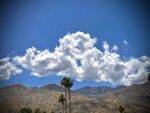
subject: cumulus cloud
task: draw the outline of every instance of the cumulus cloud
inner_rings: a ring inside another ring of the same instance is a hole
[[[128,44],[129,43],[125,40],[123,40],[123,44],[127,46]]]
[[[15,75],[21,73],[22,71],[22,70],[16,67],[15,64],[14,64],[10,62],[10,58],[8,57],[6,58],[0,59],[0,80],[8,80],[9,79],[11,75]]]
[[[103,42],[103,51],[95,47],[96,39],[96,38],[91,37],[90,34],[81,32],[75,32],[77,33],[68,34],[63,37],[59,40],[59,45],[53,50],[55,51],[49,51],[48,49],[42,50],[38,50],[34,47],[30,48],[27,49],[25,55],[23,56],[17,56],[13,58],[15,63],[22,66],[24,68],[30,70],[32,75],[40,77],[47,76],[54,74],[58,75],[59,76],[70,76],[75,79],[80,81],[84,80],[88,80],[109,82],[115,84],[119,84],[130,85],[134,83],[142,83],[146,81],[147,81],[147,75],[148,71],[147,69],[150,65],[150,58],[146,56],[143,56],[139,58],[130,58],[129,60],[125,61],[121,60],[120,55],[115,51],[119,50],[117,45],[113,45],[112,49],[106,41]]]
[[[116,45],[114,45],[112,49],[112,51],[118,51],[118,46]]]
[[[103,41],[103,47],[105,51],[108,51],[109,50],[109,46],[107,42],[105,41]]]

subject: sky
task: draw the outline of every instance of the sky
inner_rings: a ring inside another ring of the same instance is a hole
[[[134,1],[126,0],[94,0],[90,1],[86,0],[66,0],[62,1],[54,0],[32,0],[28,1],[22,0],[1,0],[0,3],[0,73],[0,87],[16,84],[22,84],[29,87],[38,87],[52,83],[59,84],[63,76],[68,76],[72,78],[74,82],[73,90],[74,89],[85,86],[109,86],[114,87],[118,85],[131,85],[137,83],[142,83],[146,81],[146,76],[149,71],[150,61],[150,49],[149,44],[150,40],[149,35],[150,37],[150,3],[145,0],[132,0]]]

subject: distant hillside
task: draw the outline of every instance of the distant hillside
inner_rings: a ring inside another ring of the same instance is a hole
[[[127,87],[125,86],[119,86],[115,88],[103,86],[94,87],[86,86],[87,87],[83,87],[75,90],[72,90],[71,89],[72,93],[76,93],[86,95],[93,95],[102,94],[110,92],[121,89]],[[46,89],[54,91],[59,91],[64,92],[65,88],[64,90],[64,87],[54,84],[50,84],[40,87],[40,89]]]
[[[144,96],[149,95],[148,97],[150,97],[150,86],[150,82],[146,82],[148,83],[140,84],[135,84],[131,86],[124,88],[119,89],[112,92],[110,93],[100,95],[107,98],[120,98],[126,100],[130,99],[128,98],[133,98],[131,99],[135,98],[146,97]],[[150,101],[150,98],[148,98],[149,99]]]
[[[125,86],[119,86],[115,88],[114,88],[103,86],[93,87],[88,86],[74,90],[75,92],[86,95],[93,95],[102,94],[110,92],[121,89],[127,87]]]
[[[139,85],[135,85],[123,88],[122,87],[112,92],[108,92],[104,94],[100,94],[92,95],[88,96],[75,93],[71,93],[72,107],[72,113],[119,113],[117,108],[121,105],[124,106],[126,113],[150,113],[150,83],[146,83]],[[14,86],[3,87],[5,88],[0,88],[0,113],[17,113],[20,108],[25,107],[31,107],[32,109],[39,108],[42,110],[46,110],[49,113],[53,110],[56,113],[60,113],[62,109],[61,105],[58,101],[59,96],[63,93],[65,93],[61,91],[61,86],[58,87],[54,85],[50,85],[44,86],[40,88],[28,88],[21,85],[12,85]],[[54,90],[53,88],[52,86],[54,86]]]
[[[64,88],[61,86],[54,84],[49,84],[44,86],[43,86],[39,89],[43,88],[41,89],[45,89],[45,88],[50,90],[57,91],[64,91]]]
[[[113,89],[114,88],[101,86],[97,87],[92,87],[88,86],[86,87],[80,88],[74,91],[81,94],[87,95],[96,94],[94,95],[98,94],[101,94],[112,91]]]
[[[150,113],[150,82],[146,82],[148,83],[140,84],[142,85],[135,84],[129,87],[123,88],[125,89],[120,89],[113,92],[101,95],[100,94],[100,98],[107,99],[112,99],[121,101],[123,105],[127,107],[128,111],[127,113],[129,112],[130,113],[130,112],[135,113]]]

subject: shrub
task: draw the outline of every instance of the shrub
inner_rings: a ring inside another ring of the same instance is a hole
[[[26,107],[22,108],[19,112],[20,113],[33,113],[33,110],[32,109],[28,107]]]
[[[120,113],[123,113],[124,111],[124,110],[123,106],[119,106],[119,109]]]
[[[42,111],[38,108],[34,109],[36,110],[34,112],[31,108],[27,107],[25,107],[21,109],[18,113],[48,113],[46,111]]]

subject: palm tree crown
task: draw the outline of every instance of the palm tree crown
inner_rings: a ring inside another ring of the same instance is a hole
[[[66,89],[66,82],[68,78],[66,77],[64,77],[61,81],[61,85],[65,87]]]
[[[73,86],[73,82],[70,78],[66,77],[64,77],[61,82],[61,85],[65,87],[66,88],[71,88]]]

